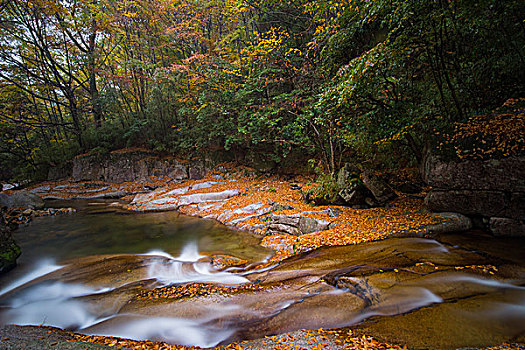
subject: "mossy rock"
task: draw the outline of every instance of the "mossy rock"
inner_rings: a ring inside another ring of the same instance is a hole
[[[15,267],[17,258],[21,255],[21,251],[18,245],[12,240],[8,240],[0,244],[0,274],[8,271]]]

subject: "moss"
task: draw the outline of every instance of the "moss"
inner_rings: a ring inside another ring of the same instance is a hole
[[[20,256],[21,252],[20,248],[13,242],[9,242],[11,243],[3,244],[0,248],[0,273],[8,271],[16,266],[16,259]]]
[[[20,256],[21,252],[20,248],[14,241],[11,235],[11,231],[12,231],[6,223],[5,219],[2,214],[0,225],[0,273],[6,272],[16,266],[16,259]]]

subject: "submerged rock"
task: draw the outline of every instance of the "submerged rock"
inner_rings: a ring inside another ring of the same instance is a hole
[[[42,209],[44,206],[44,200],[36,194],[29,192],[23,191],[19,191],[21,192],[16,192],[10,195],[0,193],[0,206],[10,208],[21,208]]]

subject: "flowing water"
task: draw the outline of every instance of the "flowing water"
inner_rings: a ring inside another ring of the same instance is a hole
[[[213,221],[193,218],[171,212],[134,214],[122,211],[107,202],[84,202],[73,202],[78,209],[76,214],[35,219],[31,224],[16,231],[15,237],[23,251],[18,267],[0,280],[0,324],[51,325],[87,334],[111,335],[135,339],[163,340],[173,343],[206,347],[234,340],[248,339],[306,328],[358,326],[379,336],[405,343],[414,348],[454,348],[464,346],[479,346],[522,339],[525,332],[525,259],[522,239],[497,239],[484,235],[445,235],[436,240],[416,238],[391,239],[355,246],[324,248],[285,261],[278,266],[257,270],[245,267],[266,260],[272,253],[258,246],[258,237],[230,229]],[[210,293],[181,298],[136,298],[142,292],[194,282],[230,287],[228,293]],[[215,257],[225,255],[248,261],[243,267],[219,269],[209,262]],[[259,286],[253,289],[236,288],[251,285]]]

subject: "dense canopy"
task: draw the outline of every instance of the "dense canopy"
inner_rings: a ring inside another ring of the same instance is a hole
[[[61,164],[84,152],[106,152],[118,148],[138,146],[188,157],[232,158],[241,162],[264,161],[279,166],[286,157],[313,160],[326,174],[334,174],[345,160],[416,164],[435,135],[476,114],[495,108],[509,98],[522,97],[525,90],[525,2],[496,0],[415,0],[329,0],[259,1],[243,0],[7,0],[0,3],[0,157],[2,177],[36,178],[45,176],[49,167]]]

